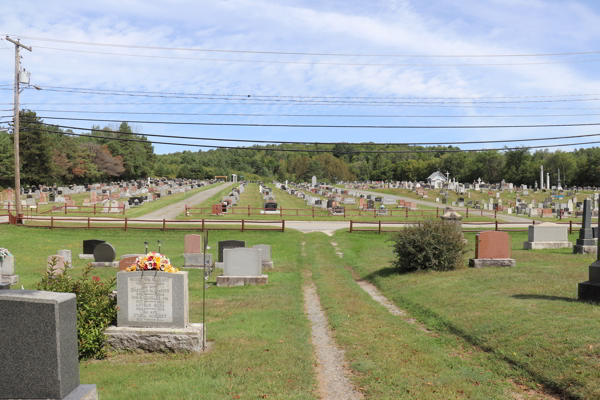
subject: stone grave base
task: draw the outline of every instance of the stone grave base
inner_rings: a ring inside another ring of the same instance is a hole
[[[90,260],[94,260],[94,255],[92,254],[79,254],[79,259]]]
[[[600,282],[586,281],[587,282],[582,282],[578,284],[578,299],[583,301],[587,301],[596,302],[600,303]]]
[[[267,261],[263,261],[262,264],[262,268],[265,269],[265,268],[268,269],[272,269],[273,267],[273,263],[272,261],[268,262]]]
[[[598,245],[574,245],[573,248],[573,254],[597,254]]]
[[[121,327],[111,326],[105,330],[107,344],[117,350],[141,350],[149,352],[202,352],[203,324],[199,323],[190,323],[187,328],[153,328]]]
[[[517,265],[515,259],[507,258],[502,258],[500,259],[469,259],[469,267],[473,268],[494,267],[513,267]]]
[[[268,275],[252,276],[222,276],[217,276],[217,286],[222,287],[242,286],[247,285],[261,285],[268,284]]]
[[[224,263],[222,262],[215,262],[214,264],[215,268],[218,268],[223,269],[224,267]]]
[[[10,285],[14,285],[18,284],[20,280],[19,275],[1,275],[0,278],[0,283],[7,283]]]
[[[573,247],[572,242],[564,241],[542,242],[532,242],[526,241],[523,245],[525,250],[550,249],[569,248]]]
[[[100,267],[117,268],[119,267],[119,263],[118,261],[108,262],[97,262],[93,261],[95,262],[91,262],[92,267],[98,268]]]
[[[97,400],[98,396],[95,384],[81,384],[67,395],[60,400]]]
[[[260,214],[266,214],[279,215],[280,213],[280,211],[268,211],[262,210],[261,209]]]
[[[184,263],[183,268],[204,268],[205,266],[203,265],[204,261],[204,253],[184,253]],[[212,254],[208,253],[206,255],[206,261],[208,266],[211,267],[213,264]]]

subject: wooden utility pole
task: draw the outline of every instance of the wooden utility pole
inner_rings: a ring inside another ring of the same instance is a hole
[[[20,184],[20,170],[19,137],[19,123],[20,101],[20,90],[19,86],[20,82],[20,49],[21,47],[31,52],[33,48],[22,45],[19,41],[13,40],[7,36],[6,39],[15,45],[15,78],[14,101],[14,121],[13,132],[14,152],[15,174],[15,203],[16,217],[19,218],[21,214],[21,210],[20,193],[21,189]]]

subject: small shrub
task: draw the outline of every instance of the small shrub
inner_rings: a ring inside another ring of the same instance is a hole
[[[396,233],[390,240],[394,242],[394,251],[396,258],[392,262],[393,266],[400,272],[404,272],[420,270],[430,270],[443,271],[452,270],[462,265],[463,261],[464,247],[462,235],[456,230],[454,225],[431,220],[426,220],[419,225],[407,227]]]
[[[84,268],[82,276],[78,279],[74,279],[55,269],[57,259],[53,258],[50,268],[44,274],[41,281],[37,285],[38,290],[57,292],[74,293],[77,298],[77,323],[79,359],[102,359],[107,355],[104,348],[105,336],[104,331],[109,324],[116,319],[116,300],[112,294],[112,289],[115,284],[116,278],[111,278],[104,282],[98,277],[90,277],[92,269],[91,264]],[[65,263],[65,272],[67,269],[69,263]]]

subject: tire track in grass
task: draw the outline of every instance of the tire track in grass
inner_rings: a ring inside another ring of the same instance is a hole
[[[363,399],[362,395],[354,389],[348,378],[348,374],[343,352],[342,350],[338,348],[333,340],[325,314],[321,306],[316,290],[316,286],[314,282],[310,282],[304,289],[305,310],[308,318],[311,323],[312,335],[312,340],[315,350],[317,361],[317,379],[319,386],[318,390],[321,399],[326,400],[334,400],[341,399],[348,400]]]

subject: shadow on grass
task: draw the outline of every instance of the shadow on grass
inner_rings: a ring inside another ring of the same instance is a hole
[[[577,302],[581,302],[577,299],[572,298],[557,296],[542,295],[524,294],[517,294],[517,295],[510,296],[517,299],[528,300],[530,299],[535,300],[543,300],[556,301]]]
[[[423,270],[411,270],[409,271],[405,270],[401,270],[397,268],[393,267],[386,267],[379,270],[373,272],[365,276],[364,279],[372,281],[374,278],[381,277],[385,278],[394,275],[414,274],[423,273],[428,273],[431,271]]]

